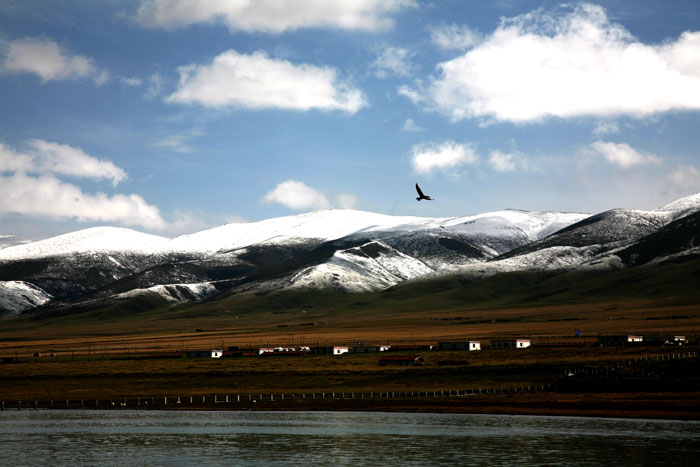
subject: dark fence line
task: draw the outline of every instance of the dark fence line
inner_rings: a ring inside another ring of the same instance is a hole
[[[30,409],[38,410],[43,409],[161,409],[189,407],[197,407],[248,406],[261,403],[270,404],[285,402],[324,401],[375,400],[389,399],[418,400],[441,398],[466,397],[478,395],[500,395],[504,394],[542,392],[550,390],[551,384],[531,385],[422,391],[339,392],[283,393],[244,393],[219,395],[189,396],[134,397],[117,399],[62,400],[0,401],[0,411],[11,409],[19,410]],[[566,376],[581,374],[599,374],[619,368],[632,366],[641,362],[697,358],[699,352],[692,351],[630,358],[618,361],[613,366],[590,368],[592,367],[578,367],[564,370]]]
[[[593,375],[608,374],[618,369],[633,366],[643,362],[654,361],[676,360],[694,358],[698,357],[698,352],[694,351],[689,351],[666,354],[650,355],[628,358],[616,361],[612,366],[598,366],[594,367],[588,366],[578,366],[564,369],[564,376],[587,375]]]
[[[513,393],[542,392],[548,390],[550,385],[529,385],[527,386],[516,386],[462,389],[423,391],[339,392],[284,393],[228,394],[223,395],[187,396],[135,397],[117,399],[45,400],[0,402],[0,411],[8,410],[45,409],[163,409],[167,408],[228,406],[289,402],[338,401],[385,400],[389,399],[416,400],[462,397],[481,395],[497,395]]]

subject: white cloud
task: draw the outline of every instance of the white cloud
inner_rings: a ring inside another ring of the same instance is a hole
[[[140,225],[147,229],[160,230],[167,227],[156,206],[150,205],[138,194],[120,194],[108,195],[104,193],[91,194],[83,192],[81,188],[56,178],[56,174],[93,179],[109,179],[115,185],[126,178],[126,173],[111,162],[90,156],[78,148],[39,139],[30,140],[28,153],[20,153],[0,142],[0,214],[14,214],[58,220],[75,219],[82,221],[114,222],[124,225]]]
[[[342,209],[353,209],[357,206],[358,202],[358,197],[352,194],[340,193],[335,196],[335,206],[336,206]]]
[[[425,131],[425,129],[416,124],[414,120],[410,118],[407,118],[401,127],[401,131],[410,132],[418,132]]]
[[[279,33],[302,28],[336,28],[352,30],[367,30],[371,31],[389,28],[394,24],[390,15],[403,9],[415,7],[417,3],[413,0],[261,0],[250,1],[229,0],[151,0],[143,3],[137,12],[136,21],[145,27],[173,29],[199,23],[222,23],[232,31]]]
[[[411,161],[415,172],[421,174],[430,174],[437,170],[448,172],[464,165],[473,165],[479,162],[479,158],[471,145],[457,143],[453,141],[446,141],[441,143],[429,142],[420,143],[413,146],[411,150]]]
[[[165,81],[161,74],[156,72],[150,76],[148,80],[148,84],[146,92],[146,99],[150,100],[160,95],[163,86]]]
[[[80,221],[114,222],[124,225],[138,225],[148,229],[158,230],[167,227],[157,207],[150,205],[138,194],[117,194],[110,196],[104,193],[86,194],[77,186],[63,182],[50,174],[41,175],[36,177],[20,172],[8,176],[0,176],[0,214],[19,214],[27,216],[54,219],[76,219]]]
[[[121,82],[126,85],[132,87],[138,87],[142,85],[143,83],[141,79],[133,77],[121,77]]]
[[[0,173],[6,172],[29,171],[33,170],[35,164],[33,156],[19,153],[0,142]]]
[[[643,154],[633,148],[625,143],[619,143],[605,142],[600,140],[591,144],[591,151],[602,156],[610,163],[624,169],[639,165],[661,164],[661,158],[657,156],[649,154]]]
[[[195,148],[189,144],[190,140],[205,133],[198,131],[193,131],[185,134],[175,134],[169,135],[155,142],[153,146],[184,154],[190,154],[195,152]]]
[[[548,117],[567,118],[588,115],[609,117],[619,115],[645,116],[674,109],[700,109],[700,32],[685,32],[677,40],[665,42],[661,45],[648,45],[639,41],[620,25],[609,21],[605,10],[597,5],[582,3],[573,7],[565,5],[553,12],[538,11],[509,19],[504,19],[496,30],[464,55],[438,65],[438,76],[420,90],[421,98],[430,103],[430,107],[450,117],[453,121],[469,118],[517,122],[535,121]]]
[[[404,76],[409,76],[413,68],[413,66],[410,60],[415,54],[406,49],[397,47],[387,46],[383,46],[375,49],[376,57],[371,67],[375,76],[382,78],[387,78],[392,75]]]
[[[479,32],[465,25],[450,24],[431,28],[430,30],[431,38],[434,44],[443,49],[462,50],[467,49],[475,45],[481,40],[481,36]]]
[[[618,134],[620,131],[618,124],[614,121],[597,121],[594,126],[592,133],[595,136],[601,136],[609,134]]]
[[[515,171],[517,167],[514,154],[503,153],[497,150],[491,152],[489,156],[489,163],[493,169],[498,172],[508,172]]]
[[[173,214],[173,220],[167,224],[165,228],[159,230],[160,234],[174,237],[180,235],[191,234],[225,224],[232,223],[245,223],[251,221],[242,217],[234,215],[212,214],[199,209],[191,210],[176,209]]]
[[[700,192],[700,169],[691,165],[684,164],[676,167],[676,169],[668,173],[666,179],[672,184],[674,188],[681,190],[683,192]]]
[[[503,152],[499,150],[492,150],[489,155],[488,160],[489,165],[495,172],[512,172],[518,170],[535,171],[537,170],[526,155],[517,150],[512,150],[508,152]]]
[[[265,195],[262,202],[271,203],[277,203],[282,204],[294,210],[313,210],[326,209],[330,208],[330,203],[327,197],[322,193],[308,186],[302,182],[293,180],[289,180],[279,184],[272,190]]]
[[[334,207],[345,209],[353,209],[359,201],[355,195],[346,193],[338,193],[333,196],[334,204],[329,200],[329,196],[299,181],[293,180],[288,180],[279,184],[262,198],[263,203],[276,203],[281,204],[295,210],[313,210],[328,209]]]
[[[109,73],[96,67],[92,59],[79,55],[73,55],[63,49],[53,40],[49,38],[33,38],[30,37],[9,42],[6,55],[2,67],[2,71],[17,73],[33,73],[39,76],[44,83],[53,80],[73,80],[83,78],[92,78],[97,85],[103,85],[109,78]]]
[[[417,105],[424,102],[425,98],[420,92],[413,89],[406,85],[402,85],[397,88],[397,95],[403,96],[407,98]]]
[[[229,50],[216,57],[210,65],[187,65],[179,68],[180,81],[178,90],[166,99],[167,102],[198,104],[208,107],[237,107],[253,109],[274,108],[302,111],[317,109],[326,111],[339,110],[353,114],[367,105],[364,94],[359,90],[338,81],[336,69],[303,64],[296,65],[286,61],[269,58],[265,52],[259,51],[251,55],[240,54],[234,50]]]
[[[96,158],[87,154],[79,148],[75,148],[68,145],[45,141],[40,139],[34,139],[29,141],[30,152],[26,153],[19,153],[0,142],[0,172],[54,173],[84,178],[97,179],[109,179],[115,185],[127,178],[126,172],[109,161]]]
[[[96,158],[87,154],[79,148],[75,148],[68,145],[45,141],[40,139],[32,139],[30,144],[34,150],[37,171],[55,173],[85,178],[98,179],[110,179],[115,186],[128,177],[126,172],[109,161]]]

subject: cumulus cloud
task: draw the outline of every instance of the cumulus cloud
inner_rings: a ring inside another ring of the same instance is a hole
[[[149,205],[142,197],[136,194],[117,194],[110,196],[104,193],[88,194],[75,185],[63,182],[50,174],[35,176],[28,175],[22,172],[18,172],[10,176],[0,176],[0,213],[10,213],[58,219],[75,219],[82,221],[114,222],[125,225],[140,225],[147,229],[159,230],[167,226],[156,206]]]
[[[359,90],[339,81],[335,69],[304,64],[296,65],[284,60],[269,58],[265,52],[259,51],[251,55],[240,54],[234,50],[228,50],[214,58],[212,64],[202,65],[188,65],[179,68],[180,80],[178,90],[168,97],[165,101],[189,104],[198,104],[208,107],[236,107],[253,109],[276,108],[300,111],[315,109],[326,111],[339,110],[353,114],[367,105],[364,94]]]
[[[32,73],[38,75],[44,83],[53,80],[73,80],[83,78],[92,78],[98,86],[104,84],[109,78],[109,73],[96,67],[93,60],[85,56],[71,54],[62,48],[53,40],[49,38],[35,38],[29,37],[9,42],[2,66],[3,72],[16,73]]]
[[[295,210],[318,210],[336,207],[347,209],[351,209],[355,207],[357,203],[357,196],[345,193],[339,193],[334,196],[334,203],[332,203],[327,195],[309,186],[302,182],[294,180],[288,180],[279,184],[262,198],[263,203],[276,203],[281,204]]]
[[[413,65],[410,60],[415,54],[406,49],[392,46],[383,46],[375,49],[376,57],[371,66],[374,75],[380,78],[387,78],[393,75],[404,76],[409,76],[413,68]]]
[[[289,180],[279,184],[272,190],[265,195],[262,202],[271,203],[277,203],[282,204],[294,210],[313,210],[326,209],[330,208],[330,203],[327,197],[322,193],[310,187],[302,182],[294,180]]]
[[[591,144],[591,150],[604,158],[606,161],[623,169],[627,169],[639,165],[661,164],[662,161],[660,157],[650,154],[643,154],[625,143],[619,143],[605,142],[599,140]]]
[[[465,25],[452,24],[448,25],[438,26],[430,28],[430,33],[432,42],[441,48],[451,50],[465,50],[477,44],[481,39],[481,34],[477,31]]]
[[[7,146],[0,143],[0,172],[17,171],[37,173],[53,173],[67,175],[75,177],[97,179],[109,179],[115,186],[127,177],[126,172],[109,161],[97,158],[89,155],[79,148],[75,148],[68,145],[51,142],[40,139],[29,140],[29,151],[25,153],[20,153]]]
[[[138,194],[124,194],[86,193],[78,186],[61,180],[55,175],[66,175],[75,177],[95,179],[109,179],[115,185],[126,178],[126,172],[111,162],[90,156],[80,149],[66,145],[35,139],[29,142],[29,152],[21,153],[0,142],[0,214],[17,214],[55,219],[75,219],[82,221],[114,222],[124,225],[140,225],[147,229],[160,230],[167,226],[157,207],[149,204]]]
[[[666,177],[673,187],[683,192],[700,192],[700,169],[692,165],[684,164],[678,166],[672,171],[668,173]]]
[[[431,142],[425,142],[414,145],[411,150],[411,162],[415,172],[421,174],[430,174],[436,171],[450,172],[464,165],[473,165],[479,162],[479,157],[471,145],[467,144],[457,143],[453,141],[446,141],[441,143]]]
[[[565,5],[555,10],[541,10],[501,21],[497,29],[477,45],[458,58],[438,64],[436,78],[418,90],[406,90],[403,95],[420,94],[421,98],[411,97],[416,103],[423,99],[430,108],[449,116],[453,121],[469,118],[480,118],[497,121],[530,122],[549,117],[567,118],[587,115],[608,117],[618,115],[645,116],[674,109],[700,109],[700,32],[685,32],[679,38],[656,45],[643,44],[620,25],[610,21],[604,8],[592,4],[582,3],[575,6]]]
[[[403,9],[415,7],[417,2],[410,0],[259,0],[252,1],[226,0],[151,0],[143,3],[137,12],[136,21],[144,27],[173,29],[199,23],[216,24],[224,24],[232,31],[277,33],[304,28],[332,28],[375,31],[391,27],[393,23],[390,15]]]
[[[127,175],[125,171],[110,161],[96,158],[87,154],[79,148],[75,148],[68,145],[45,141],[40,139],[34,139],[29,143],[34,150],[36,168],[40,171],[57,173],[76,177],[111,180],[114,186],[126,179]]]

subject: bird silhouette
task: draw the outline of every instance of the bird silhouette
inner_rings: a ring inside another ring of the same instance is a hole
[[[434,200],[429,196],[424,195],[424,194],[417,183],[416,183],[415,187],[419,196],[415,199],[418,201],[423,200],[421,199],[428,200]]]

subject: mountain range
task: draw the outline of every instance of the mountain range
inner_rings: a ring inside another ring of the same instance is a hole
[[[596,214],[505,210],[464,217],[438,218],[394,216],[351,210],[326,210],[250,223],[235,223],[171,239],[116,227],[95,227],[35,242],[11,235],[0,235],[0,318],[40,312],[63,314],[118,303],[127,306],[148,300],[150,308],[165,308],[178,304],[216,300],[237,295],[266,295],[291,291],[345,293],[377,292],[437,278],[458,277],[474,281],[505,273],[521,271],[563,273],[569,271],[616,271],[694,259],[700,255],[700,194],[691,195],[652,211],[615,209]]]

